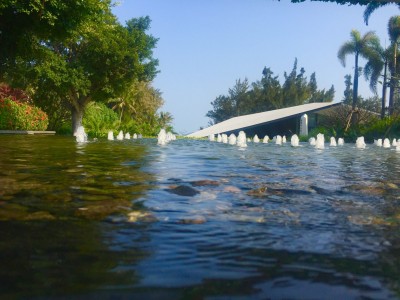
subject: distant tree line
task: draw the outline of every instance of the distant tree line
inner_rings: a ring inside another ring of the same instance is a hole
[[[316,76],[315,72],[311,74],[309,79],[305,76],[306,71],[303,67],[298,70],[297,59],[295,59],[291,73],[284,72],[284,81],[282,85],[279,79],[279,76],[275,75],[270,68],[264,67],[261,80],[255,82],[250,84],[247,79],[242,80],[238,79],[233,87],[228,90],[228,95],[219,95],[211,104],[213,108],[205,115],[211,119],[210,124],[215,124],[236,116],[249,114],[315,102],[329,102],[333,100],[335,92],[333,84],[329,90],[322,89],[318,89]]]

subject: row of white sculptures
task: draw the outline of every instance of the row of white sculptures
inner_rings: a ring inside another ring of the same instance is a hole
[[[129,132],[128,132],[124,134],[123,131],[120,131],[116,137],[117,140],[131,139],[131,136]],[[113,131],[109,131],[108,134],[108,140],[114,140],[114,136]],[[143,135],[134,133],[132,136],[132,139],[139,139],[143,137],[141,136]]]
[[[165,129],[161,129],[158,135],[158,144],[160,145],[164,145],[173,140],[176,140],[176,136],[172,133],[170,132],[166,132],[166,130]],[[80,143],[87,142],[88,138],[88,137],[83,126],[79,126],[75,134],[74,135],[76,139],[76,141]],[[117,140],[131,139],[131,137],[130,133],[125,133],[124,135],[123,131],[120,131],[116,137]],[[108,140],[114,140],[114,135],[113,131],[109,131],[108,134]],[[132,136],[132,139],[141,139],[143,135],[134,133]]]
[[[218,134],[216,138],[214,134],[209,136],[209,140],[225,143],[232,145],[236,145],[240,147],[247,147],[247,142],[261,143],[259,138],[256,134],[252,140],[246,137],[245,131],[240,131],[237,137],[233,133],[228,136],[227,134]],[[166,129],[161,129],[156,140],[158,145],[165,145],[171,141],[176,140],[176,136],[170,132],[166,132]],[[385,148],[396,147],[396,151],[400,151],[400,140],[393,139],[391,143],[388,138],[382,139],[374,140],[374,145]],[[325,149],[325,139],[324,135],[320,133],[316,138],[312,137],[309,140],[309,144],[317,149]],[[79,126],[75,135],[77,142],[87,142],[87,134],[86,134],[83,126]],[[278,145],[281,145],[287,142],[286,136],[276,135],[271,141]],[[344,145],[344,139],[340,138],[336,141],[335,137],[330,137],[330,146],[334,147]],[[356,148],[363,149],[367,147],[363,137],[358,137],[355,144]],[[290,138],[291,146],[295,147],[299,146],[299,137],[295,134]],[[124,133],[120,131],[116,138],[118,140],[131,139],[130,133]],[[112,131],[108,131],[108,140],[114,140],[114,135]],[[142,135],[134,133],[132,137],[134,139],[142,138]],[[264,143],[268,143],[270,140],[267,134],[262,141]]]
[[[254,136],[252,141],[250,138],[246,138],[246,135],[244,131],[240,131],[237,137],[233,133],[228,136],[227,134],[218,134],[216,138],[214,134],[209,135],[209,141],[215,141],[239,146],[240,147],[247,147],[247,142],[260,143],[261,141],[257,135]],[[396,147],[396,150],[400,151],[400,140],[393,139],[392,144],[388,138],[383,139],[374,140],[374,145],[380,147],[387,148]],[[325,139],[324,134],[319,133],[316,138],[312,137],[308,140],[309,144],[317,149],[325,149]],[[335,137],[330,137],[330,147],[343,146],[344,144],[344,138],[338,138],[336,142]],[[287,142],[286,137],[278,135],[273,137],[271,141],[278,145],[281,145]],[[355,144],[356,148],[363,149],[366,147],[366,144],[363,137],[358,137]],[[295,147],[299,147],[299,138],[295,133],[290,140],[291,146]],[[270,140],[267,134],[262,141],[264,143],[268,143]]]
[[[83,126],[79,126],[75,134],[73,135],[76,137],[76,141],[80,143],[87,142],[88,138],[88,137]],[[116,137],[117,140],[131,139],[131,137],[130,133],[125,133],[124,135],[123,131],[120,131]],[[113,131],[109,131],[108,134],[108,140],[114,140],[114,135]],[[142,135],[140,134],[135,134],[137,133],[133,134],[132,139],[138,139],[142,138]]]

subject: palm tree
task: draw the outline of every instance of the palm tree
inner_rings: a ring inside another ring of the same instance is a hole
[[[376,55],[369,60],[365,66],[364,71],[364,75],[366,80],[370,82],[370,89],[377,95],[377,85],[381,76],[383,77],[382,82],[381,114],[381,119],[385,118],[386,98],[386,92],[388,84],[387,83],[387,73],[389,57],[389,49],[384,49],[379,45],[377,45],[377,49],[375,49],[377,55]]]
[[[399,80],[398,76],[397,61],[397,52],[398,44],[400,36],[400,16],[394,16],[389,19],[388,27],[388,31],[390,39],[392,43],[393,50],[393,54],[390,66],[391,72],[390,88],[389,101],[389,115],[392,115],[394,110],[394,101],[397,85],[398,80]]]
[[[169,126],[171,126],[173,119],[174,119],[170,112],[160,112],[158,120],[161,127],[161,128],[165,128]]]
[[[351,36],[351,40],[344,43],[339,49],[338,54],[338,58],[344,67],[346,64],[345,60],[347,55],[352,54],[356,55],[355,56],[354,76],[353,91],[352,108],[353,112],[356,109],[358,96],[358,88],[359,66],[359,56],[360,56],[368,60],[373,60],[376,56],[376,50],[379,44],[379,39],[374,32],[370,31],[363,36],[361,36],[360,32],[356,30],[352,30],[350,36]]]

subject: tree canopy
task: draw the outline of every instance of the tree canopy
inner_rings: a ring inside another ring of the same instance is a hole
[[[307,103],[318,102],[329,102],[333,100],[335,91],[333,85],[327,92],[325,89],[319,90],[317,84],[316,73],[311,73],[309,81],[305,75],[306,71],[303,67],[298,70],[297,63],[297,59],[295,59],[292,70],[288,73],[284,72],[284,80],[282,85],[278,78],[270,68],[264,67],[261,80],[255,82],[250,85],[247,79],[243,80],[236,80],[234,87],[228,90],[228,95],[219,95],[211,104],[213,108],[205,115],[211,119],[211,125],[236,116],[283,108]]]
[[[60,41],[73,35],[77,28],[90,17],[100,15],[108,11],[110,6],[110,0],[91,0],[83,1],[79,0],[59,1],[54,1],[32,0],[28,1],[12,0],[9,0],[0,2],[0,75],[3,73],[8,64],[13,63],[17,57],[24,59],[34,59],[38,43],[45,40]]]
[[[379,39],[375,33],[371,31],[368,32],[362,36],[358,30],[352,30],[350,36],[351,36],[350,40],[345,42],[339,49],[338,54],[338,58],[344,67],[346,64],[346,57],[351,54],[354,54],[355,58],[354,73],[354,81],[353,100],[352,105],[353,111],[357,107],[358,92],[359,65],[359,56],[371,61],[376,61],[378,56],[377,50],[380,45]]]
[[[147,33],[151,22],[149,16],[129,20],[123,27],[111,12],[110,0],[68,1],[29,1],[31,2],[10,0],[0,5],[0,40],[8,40],[0,55],[0,78],[12,84],[32,91],[34,100],[52,116],[56,110],[61,111],[66,109],[71,110],[73,131],[81,124],[85,108],[89,102],[105,102],[118,97],[131,88],[133,81],[151,82],[158,72],[158,60],[153,57],[153,51],[158,40]],[[16,14],[17,27],[13,21],[11,26],[2,18]],[[13,46],[18,46],[17,51],[11,52]]]

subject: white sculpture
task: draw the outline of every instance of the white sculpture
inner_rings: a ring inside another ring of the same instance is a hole
[[[117,136],[117,140],[123,140],[124,137],[122,129]]]
[[[228,138],[227,134],[222,134],[222,143],[226,144],[227,142],[228,144]]]
[[[231,145],[235,145],[237,143],[237,139],[235,135],[235,134],[232,133],[232,135],[231,133],[228,139],[228,143]]]
[[[275,141],[276,144],[278,145],[282,145],[282,137],[279,135],[277,135]]]
[[[244,131],[240,131],[237,138],[237,146],[241,147],[244,148],[242,147],[247,147],[246,140],[246,135]]]
[[[324,134],[319,133],[317,136],[315,147],[317,149],[324,149],[324,142],[325,144]]]
[[[363,135],[362,137],[358,137],[356,141],[356,148],[361,149],[365,149],[366,146]]]
[[[299,146],[299,138],[295,133],[291,138],[291,146],[295,147]]]
[[[108,134],[108,140],[114,140],[114,138],[113,131],[109,131]]]
[[[159,133],[157,138],[158,140],[158,145],[166,145],[167,143],[167,134],[165,130],[166,129],[161,129]]]
[[[76,134],[75,132],[76,141],[80,143],[87,142],[87,134],[86,134],[83,126],[79,126],[77,129]]]
[[[390,148],[391,147],[390,140],[387,138],[385,138],[383,143],[383,147],[386,148]]]

